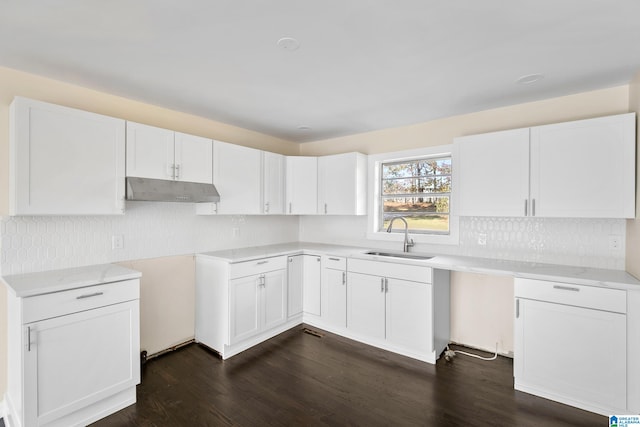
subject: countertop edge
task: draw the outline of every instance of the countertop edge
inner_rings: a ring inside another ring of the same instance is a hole
[[[13,292],[16,297],[24,298],[81,288],[122,281],[137,279],[142,276],[142,272],[114,264],[100,264],[74,268],[13,275],[0,277],[5,286]]]
[[[390,258],[370,255],[363,253],[373,249],[364,247],[298,242],[299,243],[282,244],[200,253],[195,256],[208,257],[233,264],[255,260],[261,258],[303,254],[316,255],[331,255],[386,262],[425,266],[438,269],[461,272],[507,276],[529,279],[571,283],[579,285],[604,287],[618,289],[640,291],[640,281],[623,270],[612,270],[554,264],[544,264],[519,261],[513,261],[452,255],[434,255],[430,260],[414,260]]]

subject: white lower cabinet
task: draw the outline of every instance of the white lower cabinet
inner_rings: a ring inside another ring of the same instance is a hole
[[[321,257],[314,255],[303,255],[303,312],[306,313],[317,316],[321,316]]]
[[[267,330],[286,321],[286,276],[284,268],[255,275],[234,279],[229,282],[230,290],[230,343],[234,344],[251,337],[263,330]]]
[[[433,363],[447,344],[449,328],[448,313],[449,309],[448,302],[449,288],[447,279],[436,285],[432,284],[433,272],[431,268],[427,267],[354,259],[350,259],[348,264],[347,285],[347,330],[350,337],[415,358]],[[447,304],[435,304],[434,301],[446,301]]]
[[[226,359],[299,323],[300,319],[287,320],[288,291],[287,282],[287,257],[283,256],[266,258],[237,263],[231,263],[199,254],[196,259],[196,325],[195,340],[213,349]]]
[[[304,312],[305,315],[320,316],[321,312],[321,256],[300,254],[298,255],[289,256],[288,271],[288,317],[300,316]]]
[[[322,316],[324,323],[333,328],[346,328],[346,305],[347,285],[346,258],[333,256],[323,256],[323,268],[322,273],[323,293]]]
[[[449,273],[420,265],[382,262],[328,255],[299,254],[258,259],[235,263],[204,254],[196,256],[196,341],[215,350],[225,359],[234,355],[301,323],[327,330],[340,335],[433,364],[449,341]]]
[[[139,345],[139,283],[137,279],[24,298],[9,295],[8,306],[10,335],[9,378],[7,401],[9,409],[8,420],[10,426],[60,426],[85,425],[136,402],[136,385],[140,382]]]
[[[613,289],[525,279],[515,279],[516,311],[515,332],[514,373],[516,389],[605,415],[627,413],[627,306],[626,291]]]
[[[432,344],[431,319],[431,284],[421,283],[391,278],[373,276],[357,273],[349,273],[348,312],[348,328],[354,332],[375,339],[384,340],[392,346],[405,349],[417,353],[425,353],[431,350]]]
[[[303,286],[304,274],[303,255],[294,255],[288,257],[287,277],[288,293],[288,318],[302,315],[303,309]]]

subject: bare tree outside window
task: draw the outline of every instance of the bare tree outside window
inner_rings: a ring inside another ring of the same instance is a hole
[[[436,158],[425,158],[408,161],[381,163],[381,201],[380,205],[381,209],[378,231],[383,231],[394,216],[403,216],[407,220],[410,230],[415,233],[448,234],[450,229],[449,222],[451,187],[451,157],[440,157]]]

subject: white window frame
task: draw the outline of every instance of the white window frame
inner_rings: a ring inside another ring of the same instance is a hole
[[[369,196],[367,235],[367,239],[395,242],[402,242],[404,238],[404,233],[389,233],[377,230],[377,224],[380,216],[381,188],[381,163],[409,161],[428,157],[452,157],[452,187],[450,199],[449,228],[449,234],[409,233],[411,238],[417,243],[459,245],[459,218],[455,213],[456,201],[455,157],[453,144],[445,145],[393,152],[368,155],[368,192]]]

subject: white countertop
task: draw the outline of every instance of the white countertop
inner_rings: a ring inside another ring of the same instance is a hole
[[[206,256],[233,263],[248,261],[261,258],[307,253],[330,254],[338,256],[350,256],[364,252],[369,249],[362,247],[355,247],[315,243],[297,242],[271,245],[254,247],[249,247],[234,249],[209,252],[197,254],[200,256]]]
[[[601,286],[619,289],[640,290],[640,281],[625,271],[527,262],[499,260],[494,259],[447,255],[436,255],[429,259],[423,260],[416,260],[391,257],[368,255],[364,252],[376,249],[370,248],[300,242],[289,243],[256,247],[251,247],[203,253],[197,255],[215,258],[232,263],[248,261],[260,258],[300,254],[304,253],[309,254],[330,255],[371,259],[378,261],[422,265],[434,268],[455,271],[497,275],[507,275],[522,278],[563,282],[593,286]],[[415,251],[411,254],[420,254]],[[383,252],[396,252],[385,250]]]
[[[0,279],[15,293],[17,297],[27,297],[101,284],[138,278],[141,277],[141,272],[113,264],[102,264],[89,266],[24,274],[5,276]]]
[[[640,281],[624,271],[560,265],[446,255],[436,255],[429,259],[418,260],[369,255],[365,254],[370,248],[302,242],[289,243],[255,247],[250,247],[202,253],[196,255],[214,258],[231,263],[249,261],[261,258],[300,254],[332,255],[388,262],[427,266],[438,269],[496,275],[505,275],[523,278],[554,281],[629,290],[640,290]],[[1,278],[18,297],[26,297],[142,277],[140,272],[113,264],[97,265],[41,272],[7,276]]]

